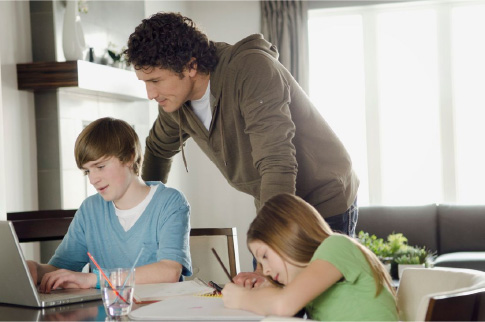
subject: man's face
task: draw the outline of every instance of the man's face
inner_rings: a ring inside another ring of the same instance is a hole
[[[156,67],[153,68],[136,70],[136,74],[139,80],[144,81],[146,85],[147,95],[150,100],[155,99],[164,111],[169,113],[177,111],[186,101],[192,100],[196,71],[196,69],[184,70],[181,77],[180,75],[169,70]]]

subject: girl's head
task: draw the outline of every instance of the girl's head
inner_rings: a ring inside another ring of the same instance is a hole
[[[101,118],[90,123],[79,135],[75,143],[75,155],[76,163],[79,169],[83,169],[83,166],[88,162],[97,160],[104,157],[115,157],[123,164],[127,164],[132,162],[132,169],[135,174],[139,176],[142,159],[141,147],[138,136],[132,127],[126,122],[122,120],[107,117]]]
[[[263,273],[271,277],[273,281],[283,284],[288,284],[310,261],[318,247],[325,239],[334,234],[331,229],[314,207],[299,197],[288,194],[280,194],[269,199],[263,206],[250,226],[247,235],[248,246],[255,257],[263,266]],[[353,239],[348,238],[361,250],[372,270],[376,286],[376,296],[380,293],[384,284],[394,294],[389,275],[377,257],[365,247]]]
[[[285,284],[292,279],[293,266],[301,268],[305,267],[312,257],[315,251],[325,238],[332,234],[331,229],[316,210],[309,204],[302,199],[296,196],[288,194],[280,194],[269,199],[260,210],[249,228],[247,235],[248,246],[257,260],[262,264],[264,269],[265,259],[262,251],[267,248],[259,248],[263,244],[267,245],[270,249],[267,257],[273,254],[273,253],[289,264],[287,272],[281,272],[289,277],[281,280],[284,276],[280,275],[278,282]],[[255,253],[257,249],[261,250],[256,255]],[[274,280],[275,275],[269,274]],[[266,263],[266,267],[272,263]]]

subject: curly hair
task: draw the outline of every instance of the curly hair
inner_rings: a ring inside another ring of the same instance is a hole
[[[141,24],[136,27],[134,32],[130,36],[128,40],[127,48],[123,53],[128,64],[132,64],[136,70],[142,69],[146,70],[156,67],[170,70],[180,75],[187,68],[193,68],[195,64],[199,73],[207,74],[214,70],[218,60],[214,43],[208,40],[207,36],[198,29],[193,21],[189,18],[185,17],[178,13],[168,13],[160,12],[153,15],[147,19],[143,19]]]

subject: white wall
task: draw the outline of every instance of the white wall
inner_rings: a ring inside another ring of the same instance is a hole
[[[0,77],[0,220],[6,220],[6,209],[5,202],[6,204],[5,193],[5,173],[4,168],[5,170],[4,155],[4,137],[3,118],[3,114],[2,91],[2,81]],[[2,70],[1,65],[1,51],[0,54],[0,76]],[[1,3],[0,6],[1,9]]]
[[[0,167],[6,172],[3,181],[8,189],[5,189],[6,198],[5,207],[7,212],[33,210],[38,209],[37,188],[37,169],[34,98],[32,93],[25,91],[17,90],[16,63],[32,62],[31,39],[29,5],[29,1],[0,1],[0,19],[2,26],[0,33],[1,81],[3,109],[2,113],[3,125],[3,143],[0,148],[4,157],[4,164]]]
[[[35,123],[34,99],[33,94],[26,91],[17,90],[16,63],[32,62],[31,38],[29,6],[29,1],[0,1],[0,20],[2,24],[0,31],[0,59],[1,65],[0,70],[1,74],[0,87],[0,219],[6,219],[6,212],[33,210],[38,209],[37,186],[37,169]],[[25,258],[40,259],[39,243],[22,244]]]
[[[191,223],[193,227],[237,227],[241,267],[241,271],[252,271],[252,257],[246,247],[246,234],[249,224],[254,218],[256,213],[252,197],[236,190],[229,185],[219,171],[207,157],[201,151],[193,141],[189,140],[185,151],[190,172],[186,173],[179,155],[175,158],[168,184],[181,190],[187,196],[192,208]],[[260,9],[258,1],[145,1],[145,11],[147,17],[158,11],[171,11],[178,12],[193,19],[197,26],[206,33],[211,40],[234,43],[251,34],[260,32]]]

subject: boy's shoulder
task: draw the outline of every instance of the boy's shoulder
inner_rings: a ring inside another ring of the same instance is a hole
[[[157,194],[163,195],[167,197],[177,197],[183,199],[186,203],[186,198],[184,194],[179,190],[175,188],[166,186],[165,184],[159,181],[147,181],[145,182],[148,186],[152,186],[157,185],[157,191],[154,193]]]

